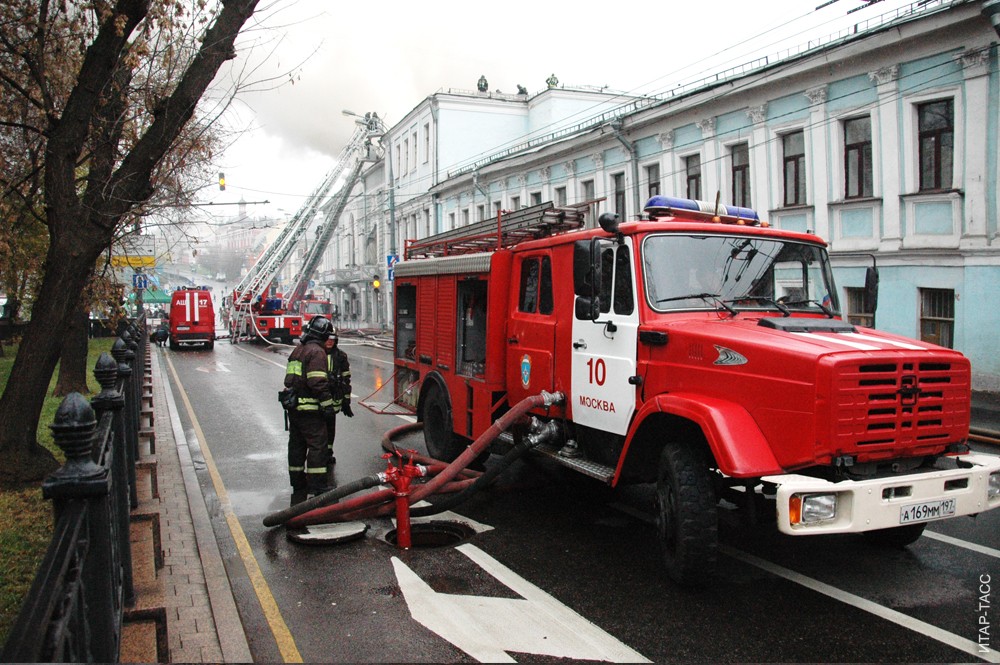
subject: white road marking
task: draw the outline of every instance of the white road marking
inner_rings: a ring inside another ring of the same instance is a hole
[[[949,544],[960,547],[996,558],[1000,559],[1000,550],[995,549],[973,543],[939,533],[926,530],[922,536],[930,538]]]
[[[215,362],[197,367],[196,370],[198,371],[211,373],[212,372],[224,372],[228,373],[231,371],[224,363],[217,361]]]
[[[516,662],[506,651],[545,655],[570,659],[618,662],[652,662],[644,657],[472,545],[465,544],[456,548],[521,597],[517,599],[445,594],[436,592],[397,557],[392,558],[395,573],[412,616],[418,622],[481,662]]]
[[[987,649],[973,641],[874,602],[742,551],[720,544],[719,550],[727,555],[856,608],[862,610],[940,642],[945,645],[992,663],[1000,663],[1000,654],[992,649]]]

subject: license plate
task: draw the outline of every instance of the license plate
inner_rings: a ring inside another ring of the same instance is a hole
[[[179,331],[186,331],[190,330],[190,327],[188,326],[178,326],[177,329]]]
[[[932,501],[901,507],[899,523],[909,523],[929,521],[954,515],[956,511],[956,499],[945,499],[943,500]]]

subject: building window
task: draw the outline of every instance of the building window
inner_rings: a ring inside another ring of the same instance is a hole
[[[784,206],[805,205],[806,199],[805,143],[803,131],[798,131],[782,136],[783,152],[784,180]]]
[[[424,145],[425,149],[424,156],[424,163],[427,163],[429,160],[431,149],[430,124],[428,123],[423,125],[424,137]]]
[[[477,221],[481,221],[485,220],[486,209],[484,204],[477,205]]]
[[[409,171],[409,140],[404,138],[402,147],[403,155],[402,173],[405,174]]]
[[[493,216],[498,217],[502,210],[500,201],[493,201]]]
[[[953,101],[948,99],[918,105],[919,165],[920,180],[919,187],[920,191],[948,189],[952,188],[953,159],[954,119]]]
[[[396,148],[396,167],[397,171],[393,175],[393,182],[397,181],[400,175],[399,169],[403,168],[402,167],[402,160],[401,145],[397,143]]]
[[[533,192],[529,194],[530,200],[530,205],[534,206],[542,204],[542,197],[541,192]]]
[[[592,201],[595,197],[594,180],[588,180],[581,183],[582,191],[582,197],[584,201]]]
[[[871,119],[868,115],[861,118],[849,119],[844,122],[845,190],[845,199],[869,197],[873,196],[872,156],[872,142]]]
[[[858,287],[846,287],[847,303],[847,318],[850,323],[870,328],[874,327],[874,313],[867,310],[865,306],[864,288]]]
[[[660,165],[657,163],[645,167],[645,170],[647,182],[647,199],[660,194]]]
[[[558,187],[554,189],[555,193],[555,206],[565,206],[567,202],[567,194],[566,187]]]
[[[418,162],[418,136],[416,131],[413,131],[411,136],[412,144],[411,142],[412,150],[412,159],[413,169],[416,170]]]
[[[693,155],[685,158],[686,185],[686,190],[687,198],[697,200],[701,200],[701,164],[700,155]]]
[[[461,211],[462,226],[467,226],[470,222],[470,212],[468,208],[466,208]]]
[[[511,211],[517,211],[521,208],[520,201],[520,196],[512,196],[511,199]]]
[[[749,148],[747,143],[733,145],[731,151],[732,205],[751,208],[750,189],[750,177]]]
[[[451,212],[453,213],[449,213],[449,228],[448,230],[456,228],[455,219],[455,213]]]
[[[431,221],[430,209],[424,209],[423,213],[424,221],[424,237],[428,237],[432,234]]]
[[[612,179],[614,195],[614,210],[623,220],[626,216],[625,187],[625,180],[624,173],[612,174]]]
[[[920,289],[921,306],[920,323],[920,336],[921,340],[953,349],[954,317],[954,291],[950,289]]]

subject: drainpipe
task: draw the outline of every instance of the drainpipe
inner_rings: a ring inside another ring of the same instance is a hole
[[[628,153],[631,164],[633,188],[633,201],[635,218],[638,219],[641,213],[639,189],[638,162],[634,144],[626,139],[621,132],[623,124],[620,119],[611,122],[610,125],[615,137],[625,148]],[[1000,2],[999,0],[994,1]]]
[[[1000,0],[984,0],[981,12],[983,15],[989,19],[994,29],[1000,37]]]

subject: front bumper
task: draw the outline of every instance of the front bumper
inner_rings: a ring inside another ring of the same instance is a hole
[[[989,498],[988,493],[990,473],[1000,472],[1000,455],[970,454],[944,460],[957,460],[972,466],[937,470],[868,480],[832,482],[812,477],[795,474],[767,476],[761,480],[778,485],[776,503],[779,531],[791,535],[854,533],[896,527],[909,523],[933,521],[978,513],[1000,507],[1000,496]],[[836,494],[836,516],[812,523],[794,522],[794,500],[807,496]],[[947,506],[947,510],[913,510],[917,506],[936,506]]]

